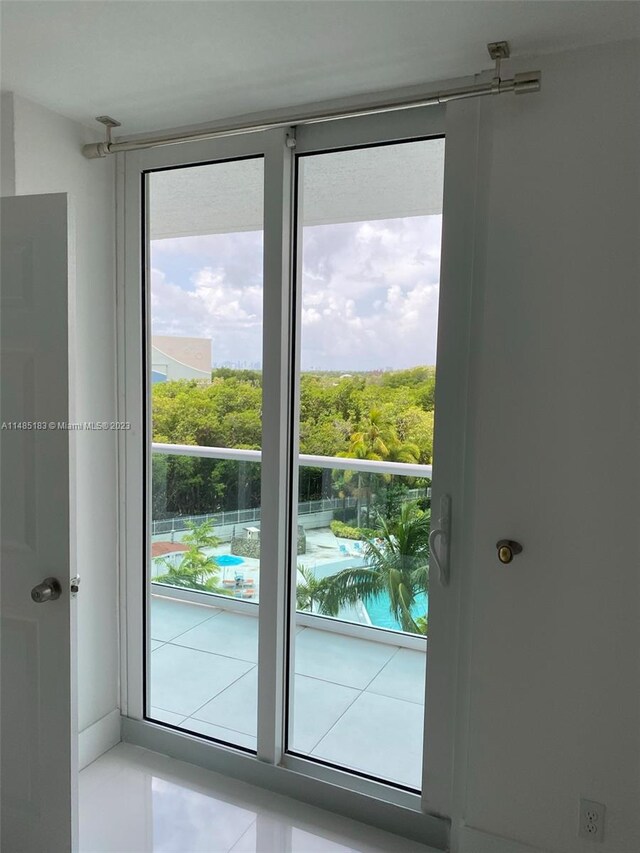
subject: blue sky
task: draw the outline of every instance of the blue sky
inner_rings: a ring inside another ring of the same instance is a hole
[[[408,367],[420,364],[435,364],[441,229],[442,216],[420,216],[397,219],[310,226],[304,227],[303,246],[301,369],[350,371]],[[153,241],[151,255],[152,278],[151,283],[152,332],[212,338],[212,363],[260,365],[262,341],[262,232],[238,232],[229,234],[182,237]]]

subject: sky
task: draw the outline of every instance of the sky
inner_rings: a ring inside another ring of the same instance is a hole
[[[442,216],[432,215],[373,221],[307,226],[303,230],[301,370],[361,371],[404,368],[435,363]],[[261,363],[262,333],[262,231],[243,232],[153,240],[151,247],[151,304],[153,333],[212,338],[212,365],[259,367]]]

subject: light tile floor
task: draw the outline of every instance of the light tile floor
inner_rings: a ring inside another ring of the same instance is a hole
[[[80,773],[80,853],[439,853],[420,844],[244,783],[128,744],[119,744]]]
[[[426,663],[422,652],[305,627],[296,633],[293,729],[290,749],[419,790],[420,786]],[[257,667],[258,619],[228,611],[154,596],[151,605],[151,704],[154,719],[252,749],[256,748]]]

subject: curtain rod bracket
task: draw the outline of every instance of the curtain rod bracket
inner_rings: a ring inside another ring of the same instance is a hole
[[[106,129],[106,141],[102,143],[96,143],[85,146],[83,150],[86,156],[92,158],[101,158],[105,157],[110,153],[112,141],[112,131],[114,127],[120,127],[122,123],[107,115],[96,116],[96,121],[104,125]]]
[[[487,44],[488,53],[495,62],[495,71],[492,83],[492,94],[500,94],[501,88],[501,60],[510,58],[510,48],[508,42],[503,40]]]

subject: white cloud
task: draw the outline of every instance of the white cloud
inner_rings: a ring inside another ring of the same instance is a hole
[[[378,367],[405,367],[417,364],[435,363],[438,304],[441,218],[432,216],[389,221],[320,226],[305,229],[303,259],[302,368],[367,369]]]
[[[426,216],[394,220],[315,226],[304,228],[302,276],[302,368],[353,370],[435,363],[440,255],[441,216]],[[261,361],[262,339],[262,235],[258,231],[233,234],[154,241],[151,298],[154,331],[161,334],[176,334],[212,337],[213,361]]]
[[[262,287],[254,285],[244,288],[235,287],[227,282],[224,271],[204,267],[193,278],[193,290],[187,290],[169,281],[161,270],[154,268],[151,273],[152,328],[155,334],[180,335],[212,338],[213,362],[230,361],[261,362],[262,332]]]

